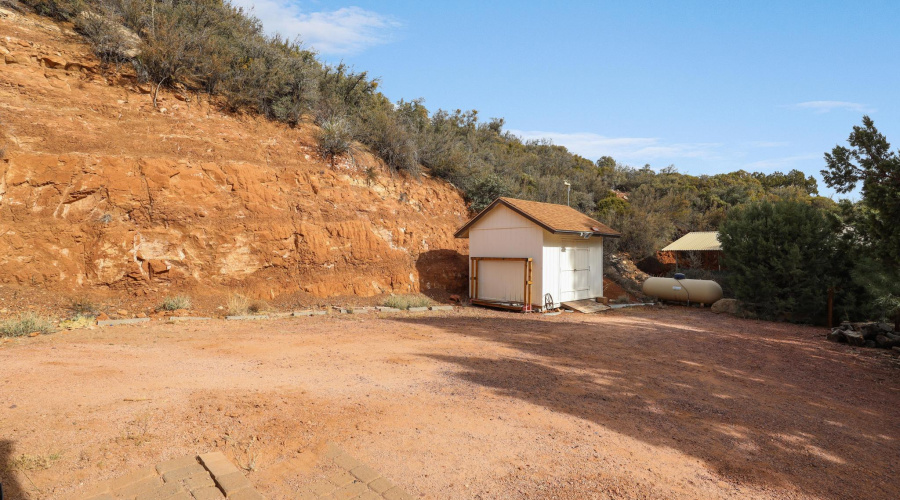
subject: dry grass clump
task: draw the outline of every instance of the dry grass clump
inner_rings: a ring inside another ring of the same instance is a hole
[[[191,309],[191,298],[185,295],[179,295],[164,298],[160,305],[156,308],[159,310],[172,311],[183,309]]]
[[[434,303],[427,297],[420,295],[390,295],[382,304],[382,306],[405,310],[416,307],[428,307]]]
[[[53,332],[53,325],[48,319],[37,315],[33,313],[24,313],[15,318],[0,322],[0,336],[11,337],[23,337],[35,332],[41,334],[48,334]]]
[[[71,300],[69,304],[68,309],[73,313],[75,317],[89,317],[96,316],[99,311],[99,306],[86,297],[78,297]]]
[[[262,300],[249,298],[245,295],[239,293],[235,293],[230,296],[227,303],[227,308],[228,314],[233,316],[252,315],[264,313],[270,310],[269,304]]]

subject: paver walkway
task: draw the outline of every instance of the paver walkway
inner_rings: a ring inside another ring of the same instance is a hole
[[[324,456],[329,465],[335,465],[333,472],[328,475],[326,479],[320,479],[310,484],[299,496],[299,500],[313,500],[324,499],[347,500],[351,499],[366,500],[410,500],[414,498],[392,483],[371,467],[357,460],[332,443],[328,443]]]
[[[89,489],[80,499],[85,500],[260,500],[265,499],[251,484],[241,471],[219,451],[205,454],[174,459],[107,481]],[[313,481],[299,494],[298,499],[383,500],[412,500],[411,496],[380,475],[377,471],[347,454],[334,444],[328,443],[322,464],[331,471],[326,478]]]
[[[196,456],[191,456],[170,460],[97,485],[84,496],[82,500],[217,500],[221,499],[238,500],[264,500],[263,496],[256,491],[241,471],[220,452],[214,452]]]

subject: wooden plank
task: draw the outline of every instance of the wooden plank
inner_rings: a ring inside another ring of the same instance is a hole
[[[599,303],[594,299],[585,299],[576,301],[562,302],[561,305],[563,308],[587,314],[609,310],[611,308],[603,304]]]
[[[472,257],[473,260],[480,261],[527,261],[531,258],[511,258],[489,257]]]

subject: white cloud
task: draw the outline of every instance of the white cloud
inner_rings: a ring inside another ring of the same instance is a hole
[[[400,23],[393,18],[355,6],[345,7],[334,11],[305,13],[296,3],[286,0],[231,0],[234,6],[243,8],[261,20],[267,33],[278,33],[290,39],[299,36],[304,43],[322,54],[340,55],[357,53],[369,47],[390,42],[393,31],[400,27]]]
[[[712,160],[720,158],[719,149],[721,145],[716,143],[667,143],[657,138],[648,138],[608,137],[592,133],[563,133],[555,132],[510,130],[511,133],[525,140],[549,139],[555,144],[563,146],[575,153],[590,159],[596,159],[602,156],[609,156],[627,163],[645,163],[655,160],[663,160],[663,163],[672,163],[677,159],[690,158]]]
[[[835,110],[844,110],[860,112],[870,112],[875,111],[864,104],[844,101],[806,101],[789,106],[798,109],[802,109],[815,111],[817,113],[826,113]]]

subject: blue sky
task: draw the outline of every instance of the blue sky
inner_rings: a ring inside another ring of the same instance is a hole
[[[592,160],[606,154],[635,167],[648,163],[656,169],[673,164],[680,172],[710,174],[741,169],[768,172],[799,169],[818,178],[822,195],[833,193],[821,182],[822,154],[845,140],[866,113],[896,147],[900,145],[900,2],[605,2],[595,1],[549,2],[509,1],[405,2],[265,0],[233,0],[234,5],[252,7],[268,31],[301,38],[327,62],[343,61],[382,80],[380,89],[392,100],[423,98],[428,109],[477,109],[481,118],[505,117],[507,129],[526,139],[544,137]]]

